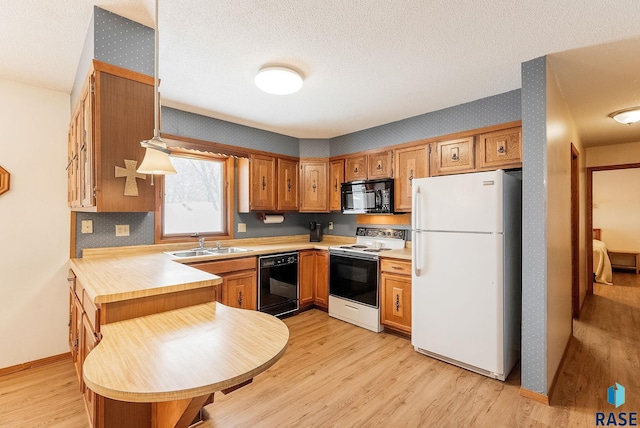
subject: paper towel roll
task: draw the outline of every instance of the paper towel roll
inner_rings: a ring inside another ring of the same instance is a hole
[[[273,214],[275,215],[264,215],[262,219],[265,224],[276,224],[281,223],[285,220],[283,215],[279,215]]]

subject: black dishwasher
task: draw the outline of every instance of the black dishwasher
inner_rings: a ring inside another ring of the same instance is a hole
[[[283,315],[298,310],[298,252],[271,255],[259,257],[259,270],[258,281],[259,285],[258,296],[258,310],[276,316]]]

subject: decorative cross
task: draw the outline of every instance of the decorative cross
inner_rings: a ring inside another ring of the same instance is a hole
[[[136,179],[146,179],[146,174],[141,174],[136,172],[137,161],[133,160],[124,159],[125,168],[115,166],[115,177],[117,178],[126,177],[124,196],[138,196],[138,188]]]

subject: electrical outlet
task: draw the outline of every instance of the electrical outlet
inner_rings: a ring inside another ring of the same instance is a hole
[[[246,232],[246,224],[244,223],[238,223],[238,232]]]
[[[328,224],[328,228],[329,230],[333,230],[334,225],[333,222],[329,222]]]
[[[93,233],[93,227],[92,220],[82,220],[81,225],[81,233],[84,234],[89,234]]]
[[[130,234],[130,230],[129,225],[116,225],[115,228],[115,235],[118,236],[129,236]]]

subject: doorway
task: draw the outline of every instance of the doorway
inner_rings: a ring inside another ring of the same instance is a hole
[[[640,163],[635,163],[631,164],[627,164],[600,166],[587,168],[586,179],[587,208],[586,215],[587,236],[592,236],[592,239],[587,239],[586,245],[588,270],[589,274],[587,280],[587,294],[593,294],[594,287],[593,266],[593,211],[594,207],[593,188],[593,176],[594,172],[603,171],[629,169],[636,168],[640,168]],[[604,236],[602,236],[602,240],[607,244],[606,232],[604,232]]]

